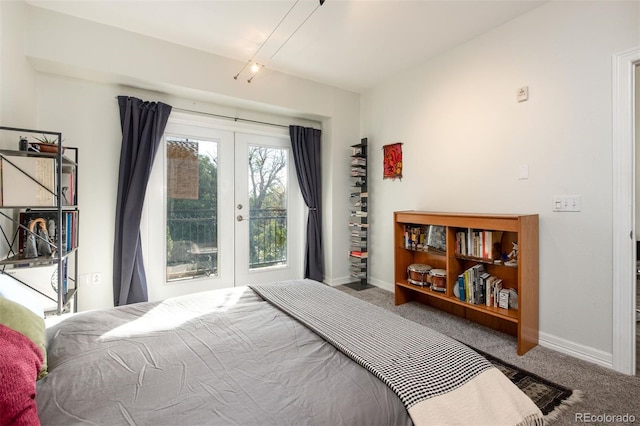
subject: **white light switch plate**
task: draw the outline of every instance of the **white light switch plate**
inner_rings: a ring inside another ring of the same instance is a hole
[[[567,196],[553,196],[552,199],[553,204],[552,207],[552,211],[557,212],[577,212],[581,211],[581,195],[569,195]]]

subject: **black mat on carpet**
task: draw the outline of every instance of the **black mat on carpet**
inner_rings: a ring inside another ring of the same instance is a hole
[[[478,349],[471,348],[484,356],[500,370],[540,408],[547,422],[552,422],[561,413],[572,405],[581,400],[582,392],[578,390],[572,390],[515,366]]]

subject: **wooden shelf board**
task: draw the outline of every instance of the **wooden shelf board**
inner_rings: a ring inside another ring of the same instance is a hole
[[[485,313],[488,313],[494,316],[513,323],[518,323],[518,311],[514,309],[510,309],[508,310],[500,308],[483,305],[470,304],[462,301],[457,298],[448,296],[444,293],[433,291],[428,288],[422,287],[408,283],[408,282],[401,281],[395,283],[397,285],[428,296],[446,301],[452,304],[461,306],[465,308]]]

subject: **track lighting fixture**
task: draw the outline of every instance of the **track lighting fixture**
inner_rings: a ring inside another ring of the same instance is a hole
[[[240,74],[246,69],[249,64],[252,64],[250,68],[250,73],[251,71],[252,75],[246,82],[251,83],[251,81],[259,71],[265,66],[256,62],[252,62],[250,59],[243,67],[234,77],[235,80],[237,80]]]
[[[276,26],[259,47],[248,61],[233,78],[237,80],[241,73],[251,64],[250,70],[252,74],[250,78],[246,81],[250,84],[257,73],[263,69],[266,65],[254,61],[254,59],[287,17],[300,0],[296,0]],[[315,12],[318,8],[324,4],[326,0],[319,0],[319,3],[303,21],[289,36],[278,48],[271,56],[269,60],[273,59],[284,46],[302,26]]]

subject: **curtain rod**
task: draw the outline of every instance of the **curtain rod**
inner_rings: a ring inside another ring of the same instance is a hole
[[[284,125],[280,124],[261,121],[241,118],[228,116],[219,114],[204,112],[176,107],[172,109],[179,111],[206,115],[220,118],[232,120],[237,122],[238,121],[266,125],[288,129],[289,127],[288,125]]]
[[[289,125],[285,125],[255,120],[241,118],[212,113],[205,112],[201,111],[192,110],[176,107],[172,107],[172,111],[173,110],[184,112],[193,113],[211,116],[235,121],[239,121],[257,124],[260,124],[289,129]],[[115,99],[118,99],[118,96],[115,96]]]

